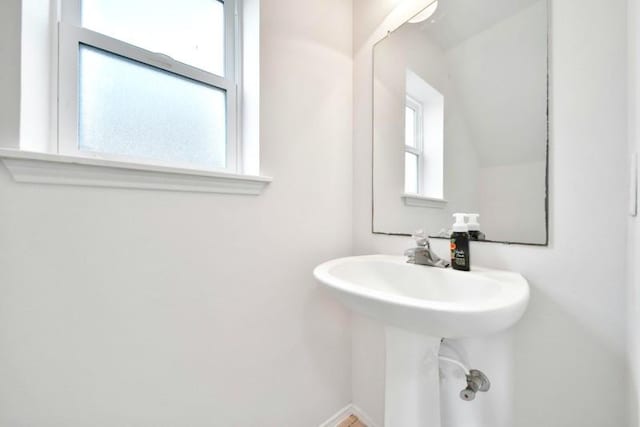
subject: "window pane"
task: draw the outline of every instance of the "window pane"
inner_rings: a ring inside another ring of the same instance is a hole
[[[405,152],[405,193],[418,194],[418,156],[412,153]]]
[[[122,155],[173,163],[200,168],[224,168],[226,163],[226,95],[225,91],[143,64],[88,46],[80,45],[79,114],[79,150]]]
[[[221,76],[224,76],[224,5],[222,1],[215,0],[82,0],[81,13],[81,26],[153,52],[166,54],[178,61],[203,69]]]
[[[405,145],[412,147],[416,147],[415,128],[416,130],[416,111],[409,107],[405,107]]]

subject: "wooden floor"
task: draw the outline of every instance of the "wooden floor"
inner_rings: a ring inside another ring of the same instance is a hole
[[[366,427],[366,425],[361,422],[356,416],[352,415],[350,415],[350,416],[339,424],[338,427]]]

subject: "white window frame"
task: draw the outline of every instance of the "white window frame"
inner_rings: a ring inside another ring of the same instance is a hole
[[[424,109],[422,103],[408,95],[406,97],[405,113],[407,107],[415,112],[414,129],[414,139],[416,146],[413,147],[406,144],[406,136],[405,134],[404,149],[404,153],[410,153],[417,156],[417,192],[416,194],[422,194],[424,185],[423,181],[424,177],[424,113]],[[405,177],[406,175],[406,163],[405,165]]]
[[[239,141],[239,128],[240,106],[238,82],[240,73],[239,28],[238,16],[235,0],[218,0],[224,2],[225,24],[225,76],[220,76],[175,60],[169,56],[149,51],[122,41],[82,27],[80,15],[81,0],[61,0],[61,17],[59,25],[58,46],[58,101],[57,116],[58,132],[57,149],[59,154],[87,158],[91,158],[175,167],[193,168],[193,166],[172,162],[165,162],[142,158],[84,150],[80,150],[78,136],[78,113],[79,49],[81,44],[89,46],[186,78],[225,91],[226,95],[226,155],[225,168],[212,168],[207,170],[236,173],[241,171],[241,151]]]

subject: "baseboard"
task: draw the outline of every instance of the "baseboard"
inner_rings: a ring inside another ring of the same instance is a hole
[[[321,423],[319,427],[336,427],[339,423],[347,418],[351,415],[355,415],[358,419],[368,427],[378,427],[371,419],[362,409],[357,406],[353,404],[349,404],[341,409],[326,421]]]
[[[351,405],[353,412],[353,414],[359,418],[367,427],[379,427],[371,418],[371,417],[364,412],[361,408],[356,405]]]

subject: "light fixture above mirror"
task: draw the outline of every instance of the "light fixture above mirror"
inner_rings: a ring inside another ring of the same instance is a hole
[[[408,22],[413,24],[418,23],[425,21],[429,18],[434,14],[438,7],[438,0],[436,0],[428,6],[408,21]]]

